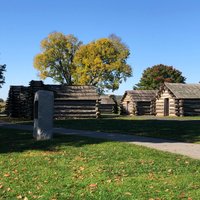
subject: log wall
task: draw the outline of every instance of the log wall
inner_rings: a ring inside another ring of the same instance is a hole
[[[169,92],[168,90],[164,90],[160,97],[157,99],[156,100],[156,109],[155,107],[156,116],[164,116],[164,99],[167,98],[169,99],[169,116],[176,116],[176,112],[177,112],[175,108],[175,100]]]
[[[130,95],[127,94],[123,100],[121,104],[122,110],[122,114],[134,115],[138,116],[136,115],[153,115],[154,111],[153,113],[153,108],[152,104],[153,100],[152,102],[150,101],[133,101],[133,100]]]
[[[94,118],[98,118],[100,116],[99,107],[99,97],[94,87],[90,86],[77,86],[55,85],[44,85],[42,81],[31,81],[29,87],[19,86],[11,86],[10,88],[8,97],[6,105],[6,112],[9,116],[19,118],[28,118],[33,119],[33,109],[34,99],[35,93],[39,90],[49,90],[54,92],[54,118],[80,118],[85,117],[90,118],[90,117]]]
[[[131,95],[126,95],[122,102],[121,103],[121,114],[135,115],[135,103],[133,102],[131,97],[129,96]]]
[[[20,117],[25,118],[29,116],[31,112],[30,109],[31,109],[29,105],[29,88],[27,87],[19,86],[13,87],[15,86],[11,86],[9,92],[8,98],[6,102],[6,113],[11,117]]]
[[[116,98],[112,95],[103,95],[101,96],[100,97],[100,102],[99,109],[102,114],[104,113],[107,114],[117,113],[118,109],[117,101],[113,98]]]
[[[185,100],[180,100],[181,104],[180,102],[180,116],[200,116],[200,99],[183,99]]]
[[[99,107],[99,100],[95,91],[93,87],[89,86],[63,86],[56,94],[55,96],[54,109],[55,110],[54,115],[55,118],[97,118],[100,116]]]
[[[138,115],[151,115],[152,114],[151,107],[151,102],[149,101],[140,101],[142,102],[137,102],[136,106],[137,114]]]
[[[115,109],[116,105],[110,104],[100,104],[100,107],[99,108],[101,113],[105,113],[109,114],[114,113],[116,108]]]

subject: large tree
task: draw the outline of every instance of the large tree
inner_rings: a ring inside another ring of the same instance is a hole
[[[76,70],[74,76],[74,80],[76,84],[85,85],[92,85],[97,87],[101,93],[106,90],[111,90],[113,91],[119,88],[119,84],[128,77],[132,75],[131,67],[127,63],[127,59],[130,53],[128,47],[122,43],[118,37],[112,36],[108,38],[102,38],[92,42],[86,45],[81,46],[77,52],[74,58],[74,62],[76,66]]]
[[[181,72],[173,67],[174,66],[169,66],[161,64],[151,67],[147,68],[143,73],[139,83],[133,88],[136,89],[142,90],[155,89],[159,89],[159,88],[164,82],[177,83],[185,83],[186,78],[182,76],[182,72]]]
[[[73,81],[72,74],[74,73],[75,67],[73,61],[74,56],[77,50],[80,46],[82,43],[73,35],[65,35],[59,32],[55,32],[50,34],[49,33],[48,37],[41,41],[41,53],[37,54],[34,59],[34,67],[39,71],[39,75],[41,79],[46,79],[44,78],[50,77],[56,81],[61,83],[65,83],[69,85],[73,85]]]
[[[0,89],[5,82],[5,78],[4,73],[6,70],[6,65],[4,64],[5,65],[0,65]]]

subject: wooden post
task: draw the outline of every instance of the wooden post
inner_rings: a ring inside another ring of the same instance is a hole
[[[180,116],[180,112],[179,99],[176,99],[174,100],[175,104],[175,114],[176,116]]]
[[[138,105],[136,101],[135,103],[135,112],[132,114],[135,114],[137,117],[139,113],[138,112]]]
[[[182,99],[180,100],[179,101],[179,113],[182,118],[184,115],[184,100]]]
[[[100,103],[100,99],[96,100],[96,118],[100,118],[100,113],[99,109]]]
[[[156,115],[156,101],[154,100],[152,100],[150,104],[150,115]]]

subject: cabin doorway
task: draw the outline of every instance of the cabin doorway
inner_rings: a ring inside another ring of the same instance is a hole
[[[127,103],[126,106],[126,113],[129,114],[130,114],[129,111],[129,106],[130,102],[129,101],[125,102]]]
[[[169,116],[169,100],[170,99],[166,98],[164,100],[164,116]]]

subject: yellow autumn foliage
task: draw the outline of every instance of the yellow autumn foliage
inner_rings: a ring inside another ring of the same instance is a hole
[[[126,78],[131,76],[132,72],[131,68],[126,62],[129,55],[129,49],[119,41],[113,41],[108,38],[103,38],[92,42],[86,45],[82,45],[76,53],[74,58],[74,62],[76,66],[74,77],[74,83],[82,85],[94,85],[98,87],[102,92],[106,89],[117,90],[122,80],[126,80]]]
[[[54,79],[56,81],[62,83],[67,83],[68,85],[72,85],[72,75],[75,67],[73,64],[73,59],[76,51],[82,43],[74,36],[72,35],[65,35],[61,33],[57,32],[55,32],[50,34],[49,33],[48,37],[41,41],[41,53],[37,54],[34,59],[34,67],[39,71],[39,75],[41,79],[46,79],[44,78],[50,77]]]
[[[99,90],[101,92],[108,89],[115,90],[119,88],[119,84],[128,77],[132,75],[131,67],[127,63],[127,59],[129,55],[129,49],[119,39],[115,37],[109,38],[102,38],[98,40],[91,42],[87,45],[83,45],[77,38],[72,35],[65,35],[59,32],[55,32],[48,35],[48,37],[41,41],[41,52],[35,56],[34,61],[34,66],[39,72],[40,79],[44,79],[50,77],[56,81],[61,83],[65,83],[69,85],[75,84],[78,85],[91,85],[96,86]]]

